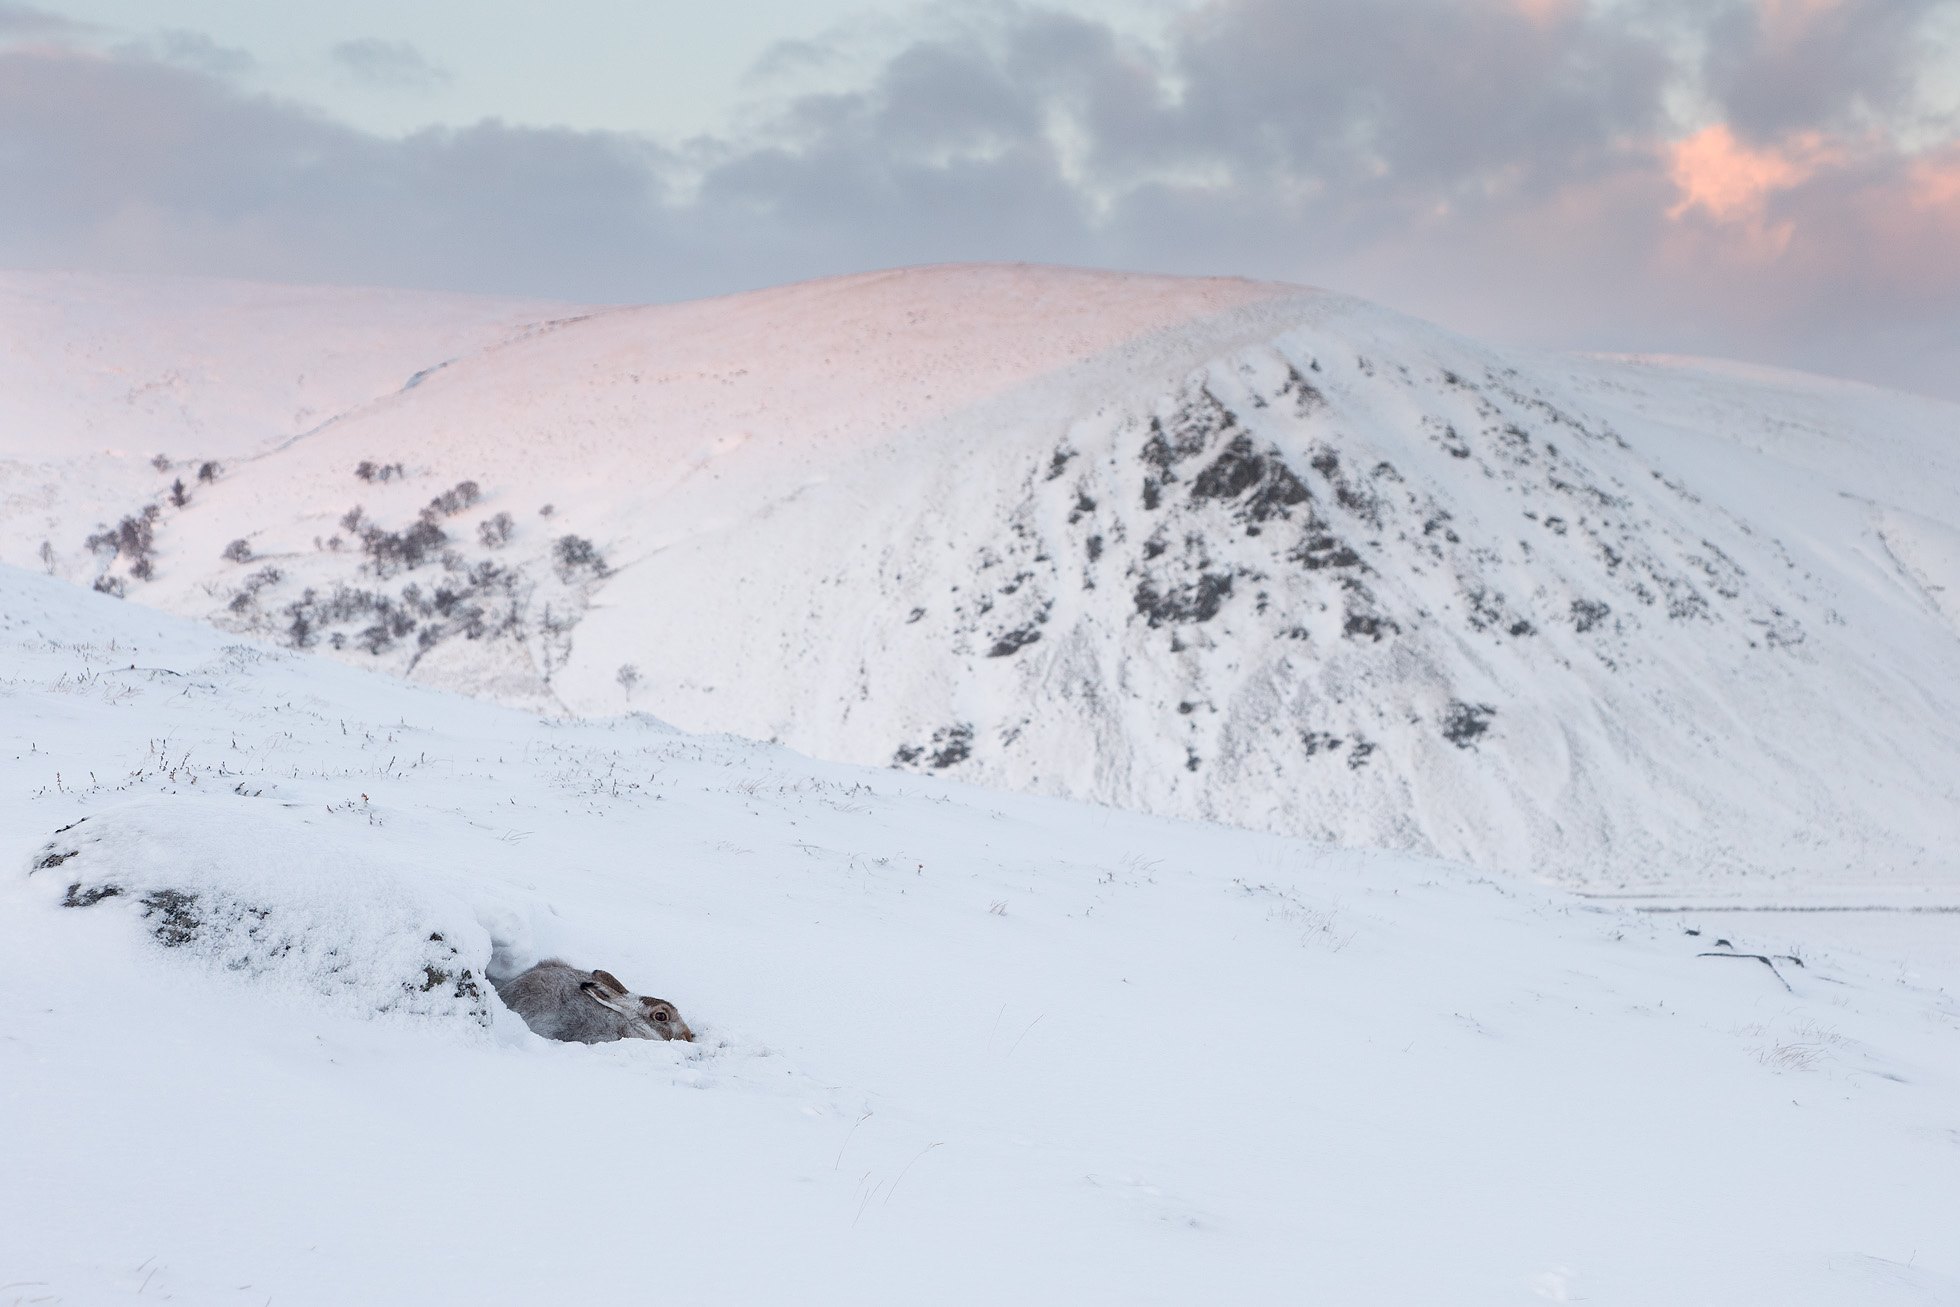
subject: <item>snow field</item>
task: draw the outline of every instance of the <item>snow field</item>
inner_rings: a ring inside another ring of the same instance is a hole
[[[1836,937],[1836,919],[1642,914],[1469,869],[820,762],[733,738],[681,734],[647,717],[550,720],[259,646],[12,569],[0,569],[1,829],[0,1118],[9,1123],[0,1223],[0,1294],[68,1303],[450,1301],[974,1302],[1933,1303],[1960,1301],[1960,1249],[1951,1236],[1960,1149],[1960,1013],[1950,956],[1898,962],[1885,939]],[[472,966],[561,955],[676,1002],[702,1041],[572,1048],[536,1040],[492,1000],[487,1027],[451,1006],[405,1002],[436,931]],[[166,887],[259,908],[304,948],[247,949],[251,927],[218,913],[171,946],[140,900]],[[1717,930],[1736,950],[1799,955],[1802,965],[1709,958]],[[126,893],[64,908],[69,883]],[[337,946],[350,965],[341,984],[311,945]]]

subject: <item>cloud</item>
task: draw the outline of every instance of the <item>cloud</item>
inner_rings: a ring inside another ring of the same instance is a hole
[[[1769,195],[1791,188],[1813,174],[1827,150],[1817,133],[1805,133],[1791,150],[1750,148],[1738,142],[1727,124],[1717,123],[1667,146],[1671,178],[1682,194],[1680,200],[1668,210],[1668,217],[1677,219],[1697,208],[1719,221],[1760,219]]]
[[[88,25],[34,7],[0,1],[0,39],[34,38],[39,39],[71,38],[95,30]]]
[[[1740,235],[1740,247],[1759,259],[1771,259],[1785,252],[1796,234],[1794,217],[1771,224],[1766,217],[1772,199],[1801,185],[1823,169],[1844,162],[1845,152],[1816,131],[1798,132],[1778,146],[1753,147],[1740,142],[1726,123],[1716,123],[1664,147],[1671,178],[1681,197],[1665,211],[1668,218],[1679,222],[1697,214]]]
[[[484,124],[462,131],[424,131],[396,141],[365,134],[286,101],[240,94],[210,75],[159,61],[68,52],[0,52],[0,158],[7,162],[11,200],[0,208],[0,263],[485,290],[598,298],[649,291],[646,250],[661,247],[660,150],[634,137]]]
[[[1148,41],[1079,16],[1010,5],[942,17],[876,57],[847,45],[796,50],[797,65],[868,71],[757,109],[741,132],[670,146],[631,135],[484,124],[384,140],[282,100],[243,94],[215,72],[130,52],[110,57],[43,48],[0,55],[0,145],[17,201],[0,207],[0,261],[453,288],[606,300],[677,299],[868,267],[962,259],[1011,259],[1263,276],[1336,286],[1477,332],[1546,345],[1720,353],[1960,395],[1949,348],[1960,318],[1960,131],[1927,132],[1922,102],[1934,60],[1913,0],[1877,12],[1855,0],[1615,0],[1407,0],[1214,0]],[[1839,42],[1848,61],[1827,67],[1822,43]]]
[[[448,71],[432,63],[412,44],[369,37],[342,42],[331,48],[330,55],[340,69],[357,81],[376,88],[392,90],[428,90],[445,84],[451,79]]]
[[[1920,79],[1927,66],[1924,56],[1934,18],[1950,9],[1951,0],[1714,0],[1702,76],[1724,120],[1746,139],[1774,139],[1799,130],[1834,131],[1859,130],[1911,112],[1922,94]]]
[[[252,71],[257,63],[248,51],[238,48],[221,45],[204,33],[181,29],[167,29],[148,41],[133,43],[120,52],[138,58],[147,57],[193,69],[220,78],[234,78]]]

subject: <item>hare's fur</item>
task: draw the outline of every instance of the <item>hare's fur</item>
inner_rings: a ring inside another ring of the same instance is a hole
[[[672,1004],[661,999],[633,994],[607,971],[584,971],[557,959],[548,959],[505,981],[492,981],[500,997],[537,1035],[566,1042],[595,1043],[626,1039],[693,1040],[693,1034]]]

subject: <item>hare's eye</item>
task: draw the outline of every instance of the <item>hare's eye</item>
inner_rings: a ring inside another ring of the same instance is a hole
[[[669,1010],[662,1008],[657,1008],[654,1012],[655,1019],[661,1021],[668,1021],[672,1020],[672,1014]]]

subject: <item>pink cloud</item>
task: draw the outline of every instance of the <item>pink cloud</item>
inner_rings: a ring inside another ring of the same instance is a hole
[[[1574,15],[1579,7],[1579,0],[1510,0],[1511,8],[1538,27],[1549,27],[1555,25]]]
[[[1717,123],[1664,147],[1671,178],[1681,195],[1667,215],[1677,220],[1697,208],[1719,222],[1747,222],[1762,219],[1768,197],[1806,181],[1820,168],[1841,155],[1816,132],[1799,133],[1782,146],[1758,148],[1740,143],[1726,123]]]
[[[1797,39],[1810,29],[1819,19],[1839,8],[1843,0],[1756,0],[1756,8],[1762,29],[1774,40],[1787,42]]]

